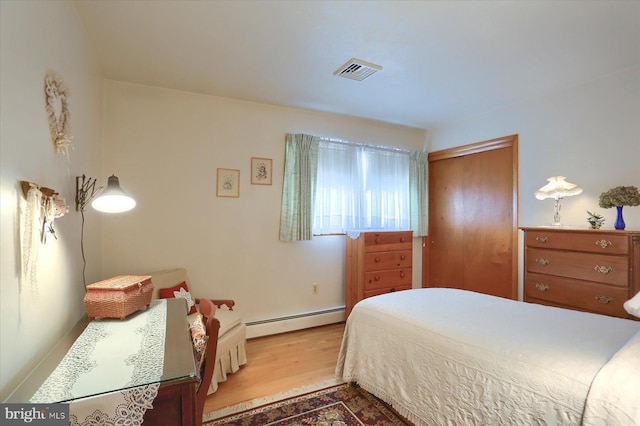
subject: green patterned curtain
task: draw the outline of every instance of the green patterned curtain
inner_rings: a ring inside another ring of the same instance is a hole
[[[412,152],[410,156],[410,194],[411,228],[414,232],[412,236],[419,237],[428,235],[428,152]]]
[[[279,240],[284,241],[312,240],[312,227],[313,205],[315,199],[319,140],[316,136],[302,134],[286,134],[286,140],[284,176]]]

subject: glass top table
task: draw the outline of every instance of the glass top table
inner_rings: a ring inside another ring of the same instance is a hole
[[[99,319],[80,323],[70,331],[54,349],[10,396],[5,402],[36,403],[48,403],[67,402],[156,383],[188,381],[198,380],[196,366],[186,313],[187,305],[183,298],[153,300],[149,307],[130,315],[125,319]]]

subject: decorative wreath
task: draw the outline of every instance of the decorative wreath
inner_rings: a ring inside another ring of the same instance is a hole
[[[57,153],[68,155],[68,150],[73,149],[72,138],[68,133],[70,126],[70,114],[68,110],[68,102],[69,90],[58,75],[54,71],[49,71],[45,76],[45,82],[46,110],[51,136]]]

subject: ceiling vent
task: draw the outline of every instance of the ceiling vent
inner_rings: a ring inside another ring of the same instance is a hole
[[[332,74],[353,80],[362,81],[383,68],[381,66],[354,58],[351,59]]]

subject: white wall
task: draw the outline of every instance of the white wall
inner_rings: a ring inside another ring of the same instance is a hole
[[[519,177],[520,195],[519,222],[521,226],[539,226],[551,224],[553,216],[553,200],[536,200],[532,194],[544,184],[549,176],[565,175],[568,181],[582,186],[585,190],[581,195],[561,200],[562,224],[588,227],[586,210],[600,212],[606,219],[604,229],[613,229],[617,209],[603,209],[598,206],[599,195],[611,188],[622,185],[640,187],[640,68],[636,67],[581,86],[513,105],[506,105],[504,109],[481,114],[445,127],[430,129],[428,134],[429,152],[517,133],[519,137]],[[640,230],[640,207],[624,207],[623,214],[627,229]]]
[[[549,176],[564,175],[568,181],[579,185],[585,189],[581,195],[562,200],[562,224],[588,227],[586,210],[601,212],[606,219],[604,228],[614,229],[615,209],[603,209],[598,206],[598,197],[602,192],[619,185],[640,187],[640,66],[581,86],[513,105],[506,105],[504,109],[481,114],[446,127],[429,129],[429,152],[517,133],[519,137],[520,203],[520,226],[536,226],[550,224],[553,216],[553,200],[536,200],[532,194],[545,184]],[[640,207],[624,207],[624,218],[628,229],[640,229]]]
[[[97,175],[100,170],[102,79],[72,2],[62,1],[1,1],[0,6],[0,93],[0,161],[1,221],[0,264],[0,401],[4,399],[60,337],[84,315],[80,243],[80,214],[74,211],[75,175],[85,173]],[[37,284],[33,289],[20,283],[19,207],[24,201],[18,184],[22,179],[57,190],[71,205],[71,212],[54,222],[58,239],[50,238],[40,247]],[[71,117],[71,132],[76,146],[69,159],[54,152],[45,113],[44,76],[48,69],[58,72],[71,91],[69,106]],[[100,236],[95,217],[89,217],[85,230],[88,280],[100,276]]]
[[[182,265],[188,269],[194,295],[203,297],[234,298],[248,322],[344,306],[344,280],[345,236],[322,236],[306,242],[282,242],[278,240],[284,161],[285,133],[300,132],[420,150],[424,147],[425,131],[370,121],[322,113],[266,105],[113,81],[107,81],[105,88],[104,170],[119,176],[121,185],[137,199],[138,205],[132,212],[103,218],[103,268],[106,276],[132,273],[141,274]],[[240,169],[240,198],[216,198],[216,168]],[[249,171],[251,156],[273,158],[273,184],[269,186],[251,185]],[[420,239],[416,239],[414,282],[420,287]],[[312,283],[319,283],[319,295],[312,295]]]

